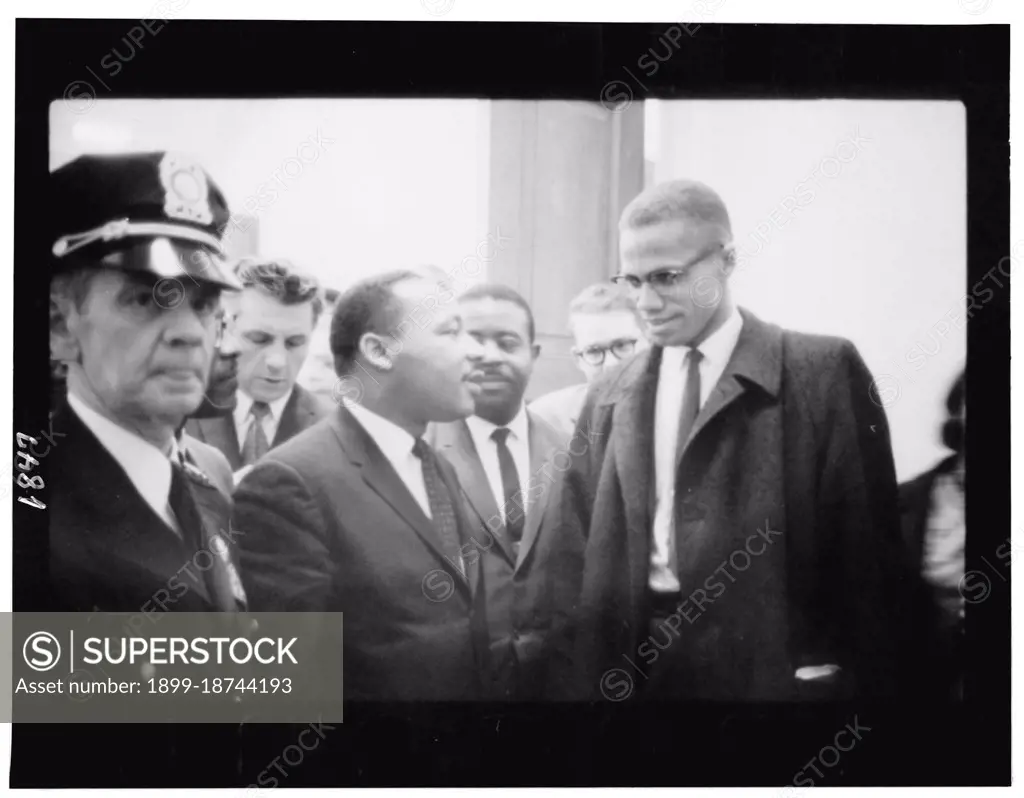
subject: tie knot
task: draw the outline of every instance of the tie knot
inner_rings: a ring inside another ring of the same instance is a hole
[[[421,438],[416,438],[412,450],[412,454],[419,459],[423,460],[427,458],[430,452],[430,446]]]
[[[495,428],[490,437],[500,446],[506,444],[507,439],[511,432],[509,428],[505,427]]]
[[[697,367],[703,358],[703,354],[698,348],[691,348],[687,351],[684,362],[687,366],[692,369]]]
[[[271,413],[271,409],[268,403],[261,401],[254,401],[251,407],[251,414],[258,419],[262,419]]]

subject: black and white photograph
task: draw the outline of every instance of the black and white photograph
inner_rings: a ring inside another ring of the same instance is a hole
[[[794,798],[810,787],[1010,787],[1010,558],[1010,282],[1024,249],[1010,234],[1010,13],[1005,2],[961,0],[917,21],[864,7],[836,20],[811,13],[766,21],[754,4],[728,0],[515,10],[513,4],[444,0],[303,10],[164,0],[46,18],[19,9],[14,29],[13,279],[10,294],[12,439],[1,491],[12,510],[9,565],[6,781],[13,790],[189,790],[251,797],[302,788],[755,787]],[[168,637],[164,613],[218,614],[225,637]],[[126,722],[108,693],[149,694],[155,714]],[[311,652],[341,685],[312,689]],[[289,693],[302,723],[278,720]],[[126,682],[101,670],[123,665]]]

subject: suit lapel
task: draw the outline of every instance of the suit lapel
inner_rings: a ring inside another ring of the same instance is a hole
[[[88,463],[87,470],[77,469],[66,477],[70,490],[88,505],[96,522],[88,526],[89,546],[108,555],[112,573],[116,573],[115,562],[119,561],[152,574],[155,584],[167,585],[171,574],[209,604],[210,597],[205,581],[194,562],[195,554],[142,498],[121,466],[69,407],[62,411],[61,423],[67,426],[69,438],[67,456],[68,463]]]
[[[557,432],[546,423],[528,411],[529,433],[530,473],[527,484],[522,487],[525,492],[534,486],[530,484],[543,473],[548,462],[559,449],[561,442]],[[537,538],[551,491],[551,485],[546,485],[543,491],[534,498],[532,490],[529,494],[533,500],[529,506],[523,537],[516,566],[517,571],[524,561]]]
[[[624,503],[630,575],[634,594],[646,589],[649,569],[650,540],[655,492],[654,448],[653,440],[658,371],[661,363],[661,347],[653,347],[644,355],[637,357],[628,365],[620,376],[616,390],[609,394],[609,400],[614,402],[612,438],[616,467]]]
[[[437,532],[432,523],[371,437],[351,414],[343,408],[339,408],[331,417],[331,425],[351,462],[360,469],[364,482],[406,522],[464,587],[469,588],[469,580],[446,556]],[[452,495],[453,503],[458,504],[457,495]]]
[[[234,417],[231,413],[225,416],[212,418],[196,419],[196,426],[200,440],[215,447],[225,454],[233,471],[238,470],[242,465],[240,449],[235,427]]]
[[[306,402],[304,393],[302,388],[296,384],[290,397],[283,410],[273,441],[271,445],[275,447],[288,440],[307,426],[307,417],[311,414]]]
[[[758,386],[773,396],[778,394],[781,382],[782,344],[781,331],[773,325],[766,324],[747,311],[740,309],[743,326],[735,348],[723,373],[697,416],[686,444],[690,443],[714,418],[725,410],[752,386]],[[684,445],[677,450],[677,467],[688,446]]]
[[[497,504],[467,424],[463,419],[455,423],[436,425],[434,436],[439,453],[446,457],[453,467],[463,492],[484,527],[497,542],[499,549],[511,565],[515,562],[502,515]],[[498,525],[488,523],[497,518]]]

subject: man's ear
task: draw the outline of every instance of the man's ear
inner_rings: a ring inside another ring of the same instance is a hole
[[[722,262],[722,272],[727,277],[731,275],[736,266],[737,254],[734,243],[731,242],[723,245]]]
[[[541,353],[541,344],[535,343],[531,346],[532,358],[535,362],[539,357]]]
[[[69,297],[55,293],[50,294],[50,350],[52,359],[67,363],[80,361],[81,353],[76,334],[80,319],[75,303]]]
[[[393,356],[398,352],[389,349],[383,337],[374,333],[365,333],[360,340],[359,349],[364,359],[380,371],[385,372],[390,371],[393,367]]]

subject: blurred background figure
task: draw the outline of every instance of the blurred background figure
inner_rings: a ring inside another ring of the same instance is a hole
[[[240,352],[234,337],[228,333],[227,327],[229,319],[226,307],[234,304],[234,297],[222,297],[222,306],[218,313],[218,324],[220,328],[220,341],[215,352],[207,387],[202,404],[191,418],[215,418],[227,416],[233,412],[237,404],[238,372],[238,359]]]
[[[942,443],[953,452],[932,468],[900,486],[901,518],[905,545],[915,589],[913,603],[915,641],[911,647],[916,665],[912,682],[928,698],[962,700],[962,652],[964,628],[965,522],[964,507],[965,373],[961,370],[946,398],[947,419],[941,429]]]
[[[569,311],[569,327],[574,339],[572,353],[587,382],[560,389],[540,397],[530,404],[530,409],[539,417],[568,437],[572,436],[590,383],[602,372],[619,364],[647,345],[636,315],[635,301],[626,290],[610,282],[590,285],[572,300]]]
[[[327,413],[327,405],[295,382],[308,354],[312,335],[322,311],[323,302],[318,281],[284,260],[245,258],[235,268],[235,274],[243,289],[234,303],[228,305],[229,318],[225,337],[233,340],[238,349],[236,403],[230,414],[190,420],[188,430],[193,436],[220,449],[228,459],[237,480],[264,454],[313,424]]]
[[[334,359],[330,347],[330,334],[331,320],[339,295],[339,290],[326,287],[323,292],[324,309],[312,335],[308,355],[296,381],[328,406],[335,404],[339,388],[339,381],[334,368]]]

